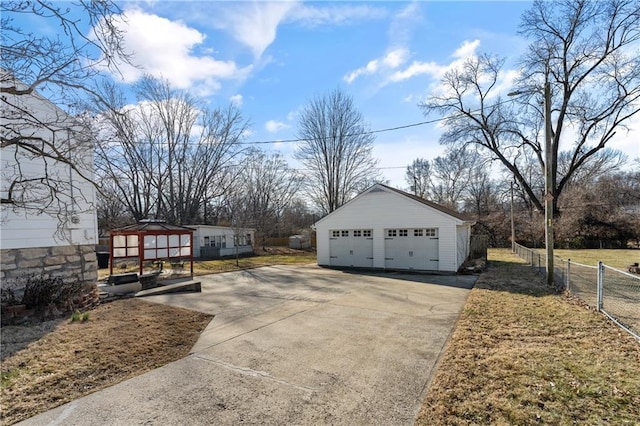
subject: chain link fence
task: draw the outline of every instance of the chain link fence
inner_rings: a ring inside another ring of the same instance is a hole
[[[554,282],[557,288],[566,290],[570,294],[577,297],[590,306],[595,308],[631,334],[640,340],[640,276],[622,271],[599,262],[598,266],[586,265],[554,256]],[[544,254],[515,243],[514,252],[540,274],[546,274],[546,259]]]

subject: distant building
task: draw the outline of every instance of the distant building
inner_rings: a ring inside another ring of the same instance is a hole
[[[311,239],[309,235],[299,234],[301,235],[294,235],[289,237],[289,248],[296,249],[311,249]]]
[[[247,228],[238,230],[233,228],[227,227],[208,225],[189,225],[189,227],[194,229],[194,257],[204,259],[215,259],[234,256],[237,254],[248,254],[254,252],[253,246],[256,229]],[[239,231],[237,236],[236,231]]]

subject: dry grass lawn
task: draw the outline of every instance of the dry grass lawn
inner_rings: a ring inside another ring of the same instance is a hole
[[[507,250],[489,250],[490,268],[480,278],[469,296],[463,312],[436,373],[417,421],[418,425],[517,425],[544,424],[640,425],[640,343],[599,314],[548,290],[540,277]]]
[[[212,317],[201,313],[146,302],[139,299],[124,299],[101,305],[89,312],[88,320],[84,322],[72,322],[68,319],[51,321],[31,326],[10,326],[2,328],[0,402],[2,424],[12,424],[80,397],[128,379],[186,356]]]
[[[595,266],[601,261],[607,265],[614,268],[621,269],[626,271],[629,264],[640,262],[640,250],[626,249],[554,249],[554,255],[565,259],[570,259],[574,262]],[[544,249],[540,252],[544,253]]]
[[[315,252],[311,252],[299,250],[289,249],[285,247],[269,247],[264,251],[260,249],[255,256],[239,258],[236,266],[236,258],[230,258],[214,260],[194,260],[194,275],[196,276],[250,269],[259,267],[275,265],[283,265],[315,263],[317,258]],[[138,272],[137,262],[134,260],[127,264],[127,267],[114,269],[114,273],[131,272]],[[99,279],[106,279],[109,275],[109,268],[98,270],[98,275]],[[181,272],[186,275],[190,269],[187,263]]]

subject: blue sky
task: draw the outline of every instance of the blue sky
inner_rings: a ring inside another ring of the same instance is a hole
[[[502,82],[506,94],[515,75],[508,72],[528,44],[517,33],[521,14],[532,5],[527,1],[332,2],[328,1],[314,2],[147,1],[120,3],[127,16],[126,35],[127,48],[134,53],[133,60],[147,72],[168,79],[174,86],[190,90],[214,106],[236,102],[252,125],[248,141],[283,140],[296,138],[297,113],[310,98],[340,88],[353,97],[355,103],[373,130],[406,125],[437,117],[425,117],[416,104],[437,88],[439,79],[445,71],[472,55],[487,52],[507,57],[506,73]],[[404,176],[406,166],[418,157],[433,159],[445,150],[438,142],[440,130],[433,124],[377,134],[374,152],[384,176],[393,186],[406,187]],[[623,150],[632,158],[640,156],[637,136],[624,134],[610,145]],[[300,167],[293,159],[294,143],[275,143],[260,146],[282,152],[293,167]],[[135,83],[143,71],[124,67],[125,83]],[[636,117],[631,124],[640,130],[640,120]]]

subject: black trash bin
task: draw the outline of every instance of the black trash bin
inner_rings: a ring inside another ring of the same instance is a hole
[[[109,263],[110,253],[108,252],[96,252],[98,267],[100,269],[104,269],[109,267]]]

